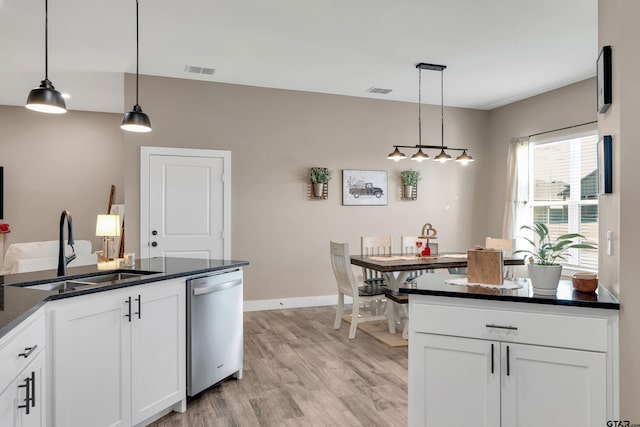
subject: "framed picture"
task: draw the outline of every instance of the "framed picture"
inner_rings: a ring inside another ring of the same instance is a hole
[[[608,109],[612,102],[612,67],[611,46],[604,46],[599,55],[597,62],[597,113],[603,113]]]
[[[609,135],[605,135],[598,141],[597,148],[597,160],[598,190],[598,194],[612,193],[612,137]]]
[[[388,174],[386,170],[343,170],[342,180],[343,192],[343,205],[387,205],[388,197],[387,191],[388,179]]]

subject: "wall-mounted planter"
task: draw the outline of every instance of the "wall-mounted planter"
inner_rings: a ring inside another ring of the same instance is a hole
[[[328,183],[331,178],[331,172],[327,168],[317,167],[311,167],[309,174],[310,181],[309,186],[309,197],[312,199],[319,199],[323,200],[328,198]]]

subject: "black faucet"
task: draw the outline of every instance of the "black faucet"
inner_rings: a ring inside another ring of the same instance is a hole
[[[66,276],[67,264],[76,258],[75,250],[73,246],[74,244],[73,234],[72,219],[70,212],[65,210],[61,213],[59,231],[59,250],[57,274],[59,276]],[[68,243],[72,249],[72,253],[69,257],[65,255],[64,235],[64,225],[65,217],[67,221],[68,231]]]

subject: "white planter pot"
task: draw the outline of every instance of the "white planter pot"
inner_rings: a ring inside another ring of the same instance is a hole
[[[534,293],[541,295],[556,295],[562,269],[562,265],[547,265],[529,264],[528,267],[529,273]]]
[[[322,183],[318,183],[320,184],[311,184],[313,185],[313,189],[314,197],[322,197],[323,195],[324,184]]]
[[[407,185],[405,185],[404,188],[404,198],[407,199],[411,199],[413,195],[413,186]]]

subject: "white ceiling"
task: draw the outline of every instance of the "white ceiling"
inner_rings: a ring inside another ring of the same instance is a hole
[[[393,100],[417,102],[418,73],[414,66],[418,62],[444,64],[444,105],[483,109],[490,109],[594,76],[597,53],[597,0],[181,0],[140,0],[140,73],[161,76]],[[135,73],[135,0],[49,0],[49,78],[58,90],[72,94],[66,105],[72,110],[123,112],[123,72]],[[0,105],[24,105],[28,92],[44,78],[44,0],[0,0]],[[423,103],[440,104],[440,73],[423,70]],[[216,69],[212,77],[185,73],[185,64]],[[387,95],[365,93],[371,87],[394,89]],[[140,102],[144,107],[144,93],[140,93]]]

